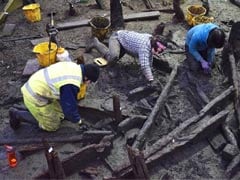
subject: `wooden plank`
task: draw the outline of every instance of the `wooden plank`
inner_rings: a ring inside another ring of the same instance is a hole
[[[155,19],[159,17],[160,16],[160,12],[158,11],[152,11],[150,12],[145,12],[135,13],[123,15],[124,21],[128,22],[126,21],[140,20]],[[56,24],[56,28],[59,30],[64,30],[72,28],[80,27],[85,26],[89,26],[89,21],[92,19],[83,19],[85,20],[74,21],[59,23]]]
[[[67,158],[62,161],[62,165],[66,176],[70,176],[71,175],[77,171],[79,171],[89,166],[89,164],[95,161],[99,158],[104,158],[109,154],[112,147],[112,143],[114,136],[115,135],[111,135],[109,136],[105,136],[101,141],[99,144],[91,144],[86,146],[82,148],[76,153],[72,156]],[[49,179],[49,171],[45,172],[44,172],[36,176],[34,179]]]
[[[35,72],[40,69],[40,66],[37,59],[36,58],[34,59],[29,59],[27,62],[22,74],[22,76],[29,76],[33,74]]]
[[[139,148],[143,145],[146,138],[146,136],[155,120],[158,113],[161,109],[163,107],[168,95],[170,89],[174,81],[175,76],[177,75],[178,65],[175,65],[175,66],[170,75],[168,82],[165,86],[157,100],[157,101],[151,113],[148,118],[145,122],[136,139],[136,140],[133,145],[133,148]]]
[[[34,39],[30,41],[33,46],[34,44],[34,46],[40,43],[45,42],[49,42],[49,37],[43,37],[45,38]]]
[[[186,120],[182,123],[176,128],[169,133],[168,134],[167,136],[164,136],[152,145],[151,147],[144,151],[144,154],[146,158],[148,158],[155,154],[155,153],[159,151],[172,142],[173,138],[176,137],[191,126],[195,124],[213,109],[213,107],[215,107],[214,109],[216,109],[221,102],[225,102],[226,98],[227,99],[231,97],[228,97],[232,95],[234,90],[233,86],[230,86],[230,87],[218,96],[211,101],[201,110],[199,114],[192,117]],[[118,176],[124,176],[124,174],[128,174],[131,171],[130,164],[123,164],[121,168],[114,171],[114,175],[115,174]]]

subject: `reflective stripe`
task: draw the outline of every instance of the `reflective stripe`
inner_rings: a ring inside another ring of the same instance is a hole
[[[33,92],[33,91],[28,82],[26,82],[25,85],[26,89],[32,97],[39,101],[48,103],[48,99],[42,97]]]
[[[51,79],[48,72],[47,68],[45,68],[44,71],[44,76],[46,81],[49,86],[54,88],[55,89],[53,85],[53,83],[55,83],[69,79],[73,79],[79,81],[81,81],[81,77],[73,75],[65,75],[57,77]]]

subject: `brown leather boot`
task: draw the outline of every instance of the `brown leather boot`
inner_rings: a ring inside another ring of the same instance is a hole
[[[17,130],[20,126],[21,121],[20,120],[17,115],[17,111],[19,111],[15,108],[11,107],[9,110],[9,118],[10,118],[9,120],[10,126],[13,130]]]

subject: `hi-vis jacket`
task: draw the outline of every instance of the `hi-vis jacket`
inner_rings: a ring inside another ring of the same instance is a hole
[[[30,79],[25,84],[22,88],[22,91],[27,91],[28,97],[29,97],[35,102],[37,106],[43,106],[49,103],[49,101],[53,100],[54,99],[59,99],[60,91],[60,87],[67,84],[71,84],[76,86],[80,88],[80,87],[82,80],[82,72],[80,66],[73,62],[60,62],[38,71],[30,77]]]
[[[45,130],[50,131],[56,131],[60,127],[61,121],[64,117],[63,112],[58,100],[60,99],[60,87],[67,85],[73,85],[79,88],[82,82],[82,71],[80,66],[73,62],[59,62],[40,70],[33,74],[30,78],[24,85],[21,89],[24,99],[24,103],[28,109],[38,122],[39,123],[39,127]]]

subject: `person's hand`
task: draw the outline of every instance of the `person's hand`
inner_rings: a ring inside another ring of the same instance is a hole
[[[148,82],[147,86],[151,88],[157,88],[158,84],[155,80],[152,80]]]
[[[204,73],[209,74],[211,71],[211,69],[208,62],[204,60],[201,60],[200,62],[202,67],[204,71]]]
[[[78,122],[78,124],[79,126],[83,125],[83,121],[80,119]]]

